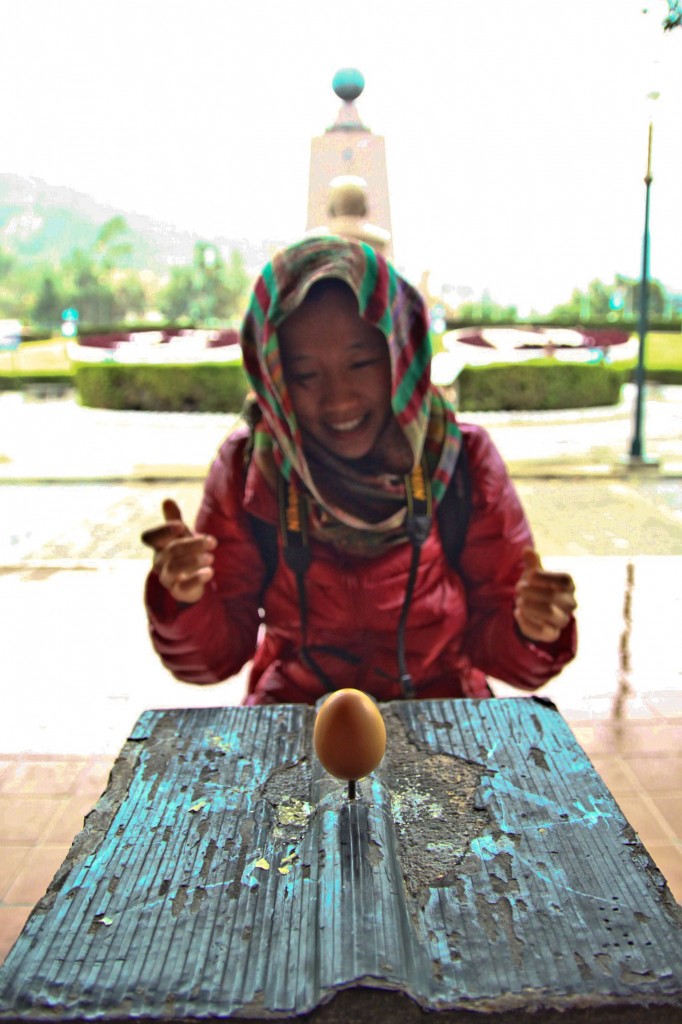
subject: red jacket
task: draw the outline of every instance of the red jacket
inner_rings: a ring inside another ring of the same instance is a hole
[[[405,632],[405,657],[419,697],[490,697],[487,674],[527,690],[537,689],[555,675],[576,653],[576,628],[573,620],[554,644],[529,642],[519,633],[512,615],[514,589],[522,568],[522,550],[532,544],[530,529],[501,458],[484,429],[461,423],[472,480],[472,512],[458,573],[449,566],[440,541],[436,516],[422,550]],[[316,674],[301,661],[301,613],[295,577],[281,559],[259,609],[259,597],[266,570],[246,512],[276,523],[278,501],[252,463],[246,475],[243,455],[248,433],[244,429],[226,439],[209,473],[195,529],[217,537],[213,579],[198,604],[178,605],[152,571],[147,580],[146,599],[152,642],[167,668],[178,678],[195,683],[217,682],[235,674],[253,658],[246,703],[314,702],[325,692]],[[397,545],[376,558],[353,557],[312,539],[312,563],[305,576],[308,647],[334,648],[337,653],[318,652],[317,658],[336,686],[361,688],[383,701],[402,697],[397,677],[397,626],[404,598],[411,558],[410,544]]]

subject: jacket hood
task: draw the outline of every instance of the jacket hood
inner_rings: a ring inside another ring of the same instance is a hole
[[[357,298],[360,315],[384,334],[389,350],[391,369],[391,401],[393,413],[410,447],[416,466],[429,444],[428,438],[436,392],[430,382],[431,350],[426,306],[419,292],[378,253],[365,243],[329,236],[307,238],[278,252],[262,271],[255,284],[242,328],[241,339],[245,370],[261,410],[266,428],[274,443],[274,457],[283,475],[289,479],[293,470],[314,496],[319,497],[304,455],[301,435],[285,384],[277,332],[283,321],[301,305],[313,283],[324,278],[337,278],[349,285]],[[458,446],[443,446],[445,435],[458,435],[452,409],[444,415],[443,396],[438,396],[441,426],[438,448],[434,497],[436,501],[454,469]]]
[[[278,252],[263,270],[255,285],[242,329],[241,340],[246,372],[267,421],[284,453],[290,455],[290,445],[300,446],[296,423],[286,394],[276,330],[288,316],[300,306],[311,286],[322,278],[337,278],[348,284],[356,295],[360,315],[383,333],[388,345],[391,363],[392,405],[394,413],[409,442],[416,460],[420,459],[430,402],[430,346],[427,311],[423,300],[414,287],[401,277],[385,259],[365,244],[328,236],[306,239]]]

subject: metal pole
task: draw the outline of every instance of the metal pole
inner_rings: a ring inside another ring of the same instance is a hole
[[[631,442],[630,455],[633,459],[642,460],[644,456],[643,422],[644,418],[645,360],[645,347],[648,323],[649,245],[649,229],[650,187],[653,179],[651,171],[653,124],[650,120],[648,134],[648,146],[647,169],[644,180],[646,188],[642,267],[639,312],[639,337],[640,341],[636,374],[636,400],[634,422],[634,431]]]

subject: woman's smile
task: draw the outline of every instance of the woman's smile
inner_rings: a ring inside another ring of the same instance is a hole
[[[330,428],[335,431],[348,432],[357,428],[363,421],[364,417],[360,417],[351,421],[342,423],[329,424]]]
[[[357,300],[349,286],[337,281],[325,281],[318,297],[308,298],[283,324],[279,332],[280,347],[285,378],[296,417],[304,438],[309,437],[338,457],[355,460],[370,454],[391,416],[391,368],[387,342],[382,333],[359,315]]]
[[[358,459],[370,453],[383,424],[378,424],[372,414],[368,413],[348,420],[331,422],[323,421],[320,425],[320,429],[314,437],[328,449],[338,456],[349,459]]]

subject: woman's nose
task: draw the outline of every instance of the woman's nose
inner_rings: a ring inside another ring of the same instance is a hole
[[[330,373],[325,376],[323,388],[322,401],[324,407],[329,410],[342,409],[352,404],[354,400],[353,390],[347,376],[340,372],[338,373]]]

